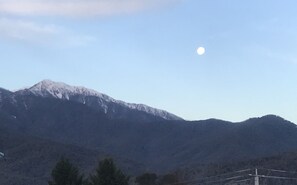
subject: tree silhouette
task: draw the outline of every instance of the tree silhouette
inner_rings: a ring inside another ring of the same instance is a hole
[[[82,174],[81,176],[77,167],[73,166],[73,164],[68,161],[70,160],[63,158],[62,157],[58,163],[57,163],[55,167],[52,171],[51,175],[52,177],[52,181],[49,181],[48,184],[51,185],[82,185],[83,183],[83,178]]]
[[[124,174],[121,170],[116,167],[112,159],[108,158],[101,161],[99,163],[98,167],[97,167],[95,175],[91,175],[90,178],[90,185],[128,185],[129,179],[129,177]]]

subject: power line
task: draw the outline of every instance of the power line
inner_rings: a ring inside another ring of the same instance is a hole
[[[287,173],[292,173],[297,174],[297,172],[295,171],[287,171],[283,170],[269,169],[264,168],[260,168],[258,169],[264,170],[273,171],[274,172]]]
[[[213,181],[203,182],[203,184],[208,184],[220,182],[229,181],[235,180],[243,177],[247,177],[245,176],[236,176],[234,177],[226,178],[218,180]]]
[[[205,178],[215,178],[229,175],[239,173],[250,171],[253,169],[243,169],[245,170],[241,170],[230,172],[224,173],[219,175],[204,177]]]
[[[249,179],[245,179],[236,181],[232,181],[232,183],[223,184],[226,185],[231,185],[235,183],[240,183],[248,181],[249,181],[253,180],[250,178]]]
[[[176,185],[181,184],[196,183],[203,182],[203,184],[207,183],[207,184],[211,183],[227,181],[233,180],[245,177],[248,177],[249,174],[237,176],[233,176],[225,178],[222,178],[223,175],[224,176],[232,174],[246,172],[246,171],[250,171],[252,169],[248,169],[244,170],[241,170],[233,172],[225,173],[220,175],[204,177],[191,180],[187,181],[177,182],[178,183],[166,184],[169,185]],[[216,180],[214,180],[217,178],[221,178],[222,179]]]
[[[290,180],[297,180],[297,178],[286,177],[276,176],[270,176],[262,175],[258,175],[258,177],[263,178],[279,179]]]
[[[235,183],[241,183],[249,181],[251,182],[254,181],[255,185],[260,183],[259,182],[259,178],[264,179],[270,179],[291,180],[296,180],[297,182],[297,178],[291,177],[282,176],[268,175],[264,175],[258,174],[258,170],[259,169],[255,169],[255,171],[251,169],[245,169],[243,170],[239,170],[218,175],[205,177],[198,178],[186,181],[178,182],[170,184],[166,184],[169,185],[192,184],[198,185],[211,184],[218,184],[231,185]],[[265,170],[273,172],[290,173],[297,174],[297,172],[282,170],[270,169],[260,168],[259,170]],[[243,173],[246,172],[251,172],[253,173],[244,174],[240,175],[238,174]]]

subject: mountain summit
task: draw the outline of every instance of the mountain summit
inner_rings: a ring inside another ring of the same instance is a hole
[[[18,94],[22,94],[33,95],[42,97],[55,98],[69,101],[73,101],[84,104],[90,107],[105,113],[111,118],[122,119],[128,118],[130,119],[134,117],[135,120],[139,121],[139,119],[142,121],[148,120],[149,122],[152,118],[156,119],[175,120],[182,120],[182,118],[163,110],[158,109],[142,104],[127,103],[123,101],[114,99],[107,95],[98,92],[94,90],[83,87],[76,86],[72,86],[61,82],[56,82],[49,80],[44,80],[28,88],[15,92]]]
[[[113,99],[109,97],[94,90],[83,87],[73,86],[71,86],[62,82],[56,82],[49,80],[44,80],[26,89],[25,90],[29,91],[35,95],[45,97],[52,97],[61,99],[65,99],[69,100],[72,96],[78,95],[89,96],[95,96],[103,98],[112,101]]]

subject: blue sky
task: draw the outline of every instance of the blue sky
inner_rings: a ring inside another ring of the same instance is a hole
[[[268,114],[275,114],[297,123],[297,9],[297,0],[271,1],[265,0],[261,1],[253,0],[248,1],[226,0],[58,0],[0,0],[0,61],[1,67],[0,86],[12,90],[32,85],[44,79],[48,79],[91,88],[128,102],[142,103],[169,111],[190,120],[216,118],[234,121],[239,121]],[[206,47],[206,53],[200,57],[195,51],[200,45]]]

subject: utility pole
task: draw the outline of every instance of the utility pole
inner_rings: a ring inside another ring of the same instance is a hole
[[[259,179],[258,170],[256,167],[255,172],[255,178],[254,179],[255,185],[259,185]]]

